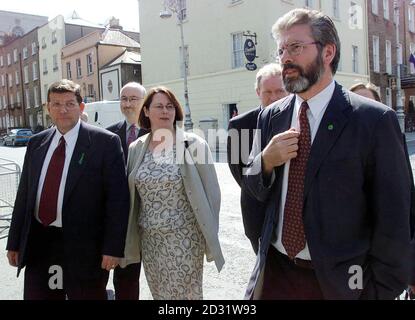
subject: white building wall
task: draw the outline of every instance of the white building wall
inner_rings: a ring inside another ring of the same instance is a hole
[[[65,43],[65,37],[64,18],[62,15],[58,15],[43,26],[38,29],[39,53],[39,62],[41,94],[41,100],[44,107],[44,123],[46,123],[47,108],[45,106],[46,103],[47,89],[51,84],[61,79],[66,77],[66,70],[62,70],[61,55],[61,51]],[[53,56],[57,54],[57,61],[58,69],[54,71],[53,60]],[[45,58],[47,62],[47,73],[44,75],[43,62]],[[56,32],[56,42],[52,43],[52,36],[53,32]],[[42,41],[43,37],[45,40],[46,47],[42,48]]]
[[[187,21],[183,24],[185,44],[189,46],[189,73],[188,82],[190,107],[195,128],[199,128],[199,120],[209,116],[218,119],[219,128],[227,128],[228,120],[223,104],[236,103],[240,114],[258,105],[258,99],[254,90],[255,72],[249,71],[244,68],[232,69],[232,33],[249,31],[257,34],[257,58],[255,62],[259,68],[265,64],[273,61],[276,45],[271,33],[271,27],[280,16],[292,9],[304,6],[305,0],[242,0],[236,4],[231,4],[231,0],[207,0],[201,1],[187,0]],[[174,15],[169,19],[162,19],[158,17],[163,7],[161,0],[140,0],[140,22],[143,84],[148,88],[157,85],[165,85],[172,89],[184,107],[183,88],[183,79],[180,72],[180,30]],[[360,29],[350,30],[349,25],[349,7],[341,0],[340,19],[334,19],[342,44],[342,68],[336,76],[336,80],[347,87],[358,81],[365,82],[369,80],[367,69],[367,45],[366,41],[367,31],[366,24],[363,20]],[[352,73],[351,53],[353,44],[359,46],[359,74]],[[321,1],[315,0],[314,9],[321,9],[332,17],[332,1]],[[365,0],[354,0],[358,4],[362,4]]]

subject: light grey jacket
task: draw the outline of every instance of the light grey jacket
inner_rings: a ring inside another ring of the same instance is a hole
[[[223,266],[224,258],[221,249],[218,236],[220,203],[221,199],[221,195],[213,160],[209,147],[205,140],[193,133],[188,133],[178,129],[176,132],[176,157],[184,183],[184,187],[189,201],[206,242],[206,255],[207,261],[214,261],[219,272]],[[124,256],[120,263],[121,267],[140,261],[141,241],[138,226],[138,218],[141,213],[140,198],[135,185],[135,178],[139,167],[142,162],[150,141],[152,132],[141,137],[130,145],[129,150],[127,164],[127,170],[130,195],[130,209]]]

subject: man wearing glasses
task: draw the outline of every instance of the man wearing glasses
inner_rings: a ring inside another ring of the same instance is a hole
[[[24,280],[24,299],[34,300],[97,299],[107,299],[106,287],[109,271],[117,266],[124,254],[125,238],[127,229],[129,205],[129,194],[122,150],[119,137],[105,130],[87,124],[79,119],[85,107],[80,92],[80,86],[69,80],[62,80],[51,85],[48,91],[47,107],[54,126],[32,137],[28,144],[21,177],[14,207],[7,245],[7,255],[10,265],[18,267],[18,274],[26,266]]]
[[[294,9],[280,18],[273,27],[273,34],[277,42],[284,86],[287,91],[294,94],[273,104],[260,113],[258,121],[259,133],[254,140],[250,166],[243,178],[249,192],[259,200],[266,203],[265,217],[256,264],[246,293],[248,298],[267,299],[393,299],[402,293],[408,283],[410,254],[410,178],[407,166],[402,136],[395,112],[381,103],[361,97],[345,89],[333,80],[340,58],[340,41],[334,24],[329,17],[320,12],[306,9]]]
[[[138,127],[138,120],[142,103],[146,94],[145,88],[140,84],[136,82],[129,82],[120,90],[120,107],[125,119],[106,128],[120,137],[122,146],[124,153],[125,164],[128,156],[128,148],[131,143],[139,137],[147,133],[148,131]],[[127,268],[116,267],[114,271],[113,280],[116,300],[138,300],[139,296],[139,280],[141,265],[141,263],[127,265]]]

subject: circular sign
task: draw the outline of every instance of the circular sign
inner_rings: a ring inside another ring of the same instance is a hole
[[[248,63],[245,65],[247,70],[251,71],[255,71],[257,69],[257,65],[255,63],[249,62],[251,63]]]
[[[252,62],[256,57],[256,48],[254,43],[251,39],[247,39],[244,44],[244,52],[246,59],[250,62]]]

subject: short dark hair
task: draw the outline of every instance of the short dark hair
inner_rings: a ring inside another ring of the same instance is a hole
[[[82,103],[83,99],[81,95],[81,86],[72,81],[67,79],[63,79],[61,80],[56,82],[50,85],[48,89],[47,98],[47,102],[50,102],[50,94],[53,93],[62,93],[71,92],[75,94],[78,104]]]
[[[163,86],[156,86],[158,87],[151,88],[147,94],[147,95],[140,110],[139,117],[139,124],[141,128],[147,129],[151,129],[151,124],[149,118],[145,116],[144,109],[145,107],[148,110],[152,102],[153,98],[155,94],[160,93],[165,94],[170,101],[175,107],[175,114],[174,127],[177,121],[182,121],[184,117],[182,108],[179,102],[173,92],[169,89]]]
[[[376,89],[376,87],[370,82],[365,85],[364,83],[358,83],[352,86],[349,90],[353,92],[364,89],[369,90],[373,95],[376,101],[381,102],[382,102],[379,94]]]

